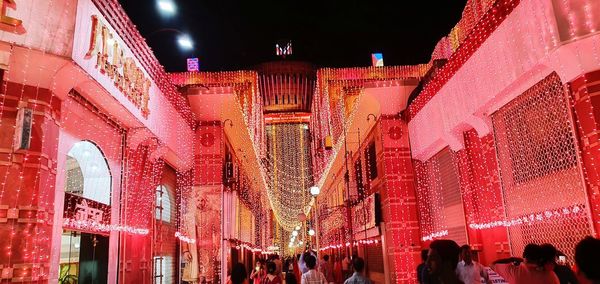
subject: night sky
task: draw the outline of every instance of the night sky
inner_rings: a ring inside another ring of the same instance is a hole
[[[291,1],[256,0],[174,0],[178,6],[177,15],[167,20],[159,15],[155,0],[120,0],[121,4],[154,51],[159,60],[169,72],[186,71],[186,57],[199,57],[201,71],[211,71],[249,69],[259,63],[279,59],[275,54],[275,43],[281,40],[292,40],[294,54],[288,59],[309,61],[321,67],[370,66],[372,52],[383,52],[385,65],[402,65],[428,62],[434,46],[441,37],[447,34],[460,18],[466,0],[426,1],[397,0],[393,1],[341,0],[313,0]],[[176,33],[161,31],[163,29],[175,29],[190,33],[196,45],[192,52],[181,52],[176,43]]]

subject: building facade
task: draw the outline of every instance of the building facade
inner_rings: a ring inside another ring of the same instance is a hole
[[[596,99],[600,78],[600,3],[592,0],[469,0],[458,25],[436,45],[430,63],[411,66],[319,68],[308,63],[288,61],[265,63],[250,71],[166,73],[116,0],[17,0],[4,2],[0,26],[0,282],[43,283],[71,282],[134,283],[224,282],[233,263],[242,262],[252,271],[256,259],[270,253],[294,255],[308,246],[339,259],[354,253],[367,259],[367,275],[377,283],[415,283],[420,250],[441,237],[472,246],[483,265],[510,255],[521,255],[524,246],[530,242],[555,244],[573,263],[573,246],[586,235],[598,236],[600,228],[600,187],[598,130],[600,102]],[[310,186],[321,188],[318,196],[307,194]]]

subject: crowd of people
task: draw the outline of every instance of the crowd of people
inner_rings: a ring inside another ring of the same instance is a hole
[[[290,284],[368,284],[372,283],[364,274],[365,263],[363,259],[355,255],[350,258],[346,256],[332,258],[328,255],[323,255],[319,262],[316,252],[308,250],[307,251],[294,257],[289,257],[282,261],[278,255],[273,255],[266,259],[259,259],[256,263],[255,269],[248,274],[243,263],[234,264],[227,284],[279,284],[283,283]]]
[[[600,239],[587,237],[578,243],[575,249],[575,265],[573,269],[567,265],[565,254],[559,251],[551,244],[528,244],[524,249],[523,256],[498,259],[491,264],[490,268],[507,282],[511,284],[600,284]],[[430,248],[421,252],[422,263],[417,266],[417,278],[419,284],[447,284],[462,283],[466,284],[481,283],[492,283],[487,269],[472,258],[473,254],[470,247],[466,245],[459,247],[457,243],[451,240],[435,240],[430,244]]]

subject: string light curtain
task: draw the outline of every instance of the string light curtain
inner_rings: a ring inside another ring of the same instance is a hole
[[[269,186],[267,189],[272,202],[274,212],[279,215],[279,224],[287,231],[292,231],[297,225],[301,225],[301,221],[298,217],[300,213],[305,213],[305,209],[310,199],[308,188],[313,186],[312,169],[312,164],[310,152],[310,138],[307,124],[291,123],[287,124],[274,124],[266,126],[268,147],[267,154],[268,182]]]
[[[562,84],[557,74],[552,73],[492,115],[504,195],[507,219],[522,221],[508,227],[513,254],[520,255],[525,245],[532,242],[539,243],[546,242],[554,244],[557,248],[572,258],[573,249],[577,241],[592,233],[590,225],[585,188],[578,155],[572,118],[569,109],[569,104]]]
[[[419,215],[423,241],[428,241],[438,238],[446,238],[454,240],[461,245],[468,243],[467,236],[463,204],[460,189],[456,155],[449,148],[445,148],[425,163],[415,161],[416,176],[417,184],[417,197],[419,208]]]

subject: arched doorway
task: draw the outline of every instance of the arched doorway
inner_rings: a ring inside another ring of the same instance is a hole
[[[63,218],[63,233],[61,239],[60,268],[59,283],[107,283],[110,222],[110,212],[112,184],[112,177],[105,157],[101,150],[93,143],[89,141],[81,141],[74,144],[67,154],[65,169],[65,181],[64,185],[65,203]]]

